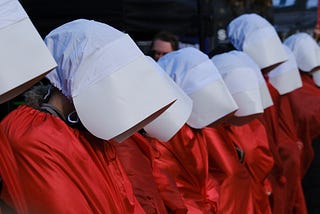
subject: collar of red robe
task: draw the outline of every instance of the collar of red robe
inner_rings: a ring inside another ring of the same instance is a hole
[[[69,121],[71,120],[66,119],[66,117],[56,108],[52,105],[47,103],[42,103],[40,106],[40,111],[46,112],[50,114],[54,115],[58,117],[62,120],[69,126],[73,128],[75,128],[79,130],[85,130],[85,128],[81,122],[80,120],[75,120],[72,122]],[[73,114],[75,112],[71,112],[69,115]],[[77,115],[76,116],[77,118]]]
[[[56,108],[54,106],[47,103],[42,103],[40,107],[40,110],[51,114],[58,117],[64,121],[67,122],[67,121],[63,114]]]

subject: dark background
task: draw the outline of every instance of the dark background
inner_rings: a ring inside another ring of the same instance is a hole
[[[288,33],[292,33],[298,30],[304,30],[312,28],[315,24],[316,20],[316,7],[307,9],[306,5],[308,0],[295,0],[295,5],[288,7],[280,7],[286,4],[286,0],[279,0],[277,5],[272,5],[272,0],[119,0],[115,1],[107,0],[56,0],[52,1],[34,0],[20,0],[20,1],[38,30],[43,37],[48,34],[51,30],[66,22],[80,18],[92,19],[106,23],[122,31],[129,33],[132,38],[137,41],[149,41],[155,33],[161,30],[167,30],[177,34],[183,42],[198,43],[204,52],[208,52],[216,46],[219,40],[225,40],[221,33],[221,29],[225,29],[228,23],[234,18],[241,14],[254,12],[259,14],[266,18],[275,25],[280,34]],[[218,37],[217,32],[220,32],[220,39]]]
[[[53,29],[69,21],[80,18],[93,19],[97,21],[103,22],[129,34],[137,43],[145,53],[148,49],[148,45],[154,34],[159,31],[166,30],[173,32],[178,36],[181,42],[193,45],[196,44],[203,52],[208,53],[220,44],[228,43],[226,36],[226,26],[232,19],[244,13],[256,12],[267,19],[274,25],[282,39],[293,33],[300,31],[307,31],[311,32],[316,23],[317,8],[307,8],[306,4],[308,0],[296,0],[294,5],[287,7],[280,6],[285,4],[286,0],[280,0],[278,5],[273,5],[271,0],[158,0],[119,0],[115,1],[107,0],[56,0],[52,1],[36,0],[20,0],[20,2],[28,14],[33,23],[43,38]],[[20,96],[0,106],[0,119],[22,102],[23,98]]]

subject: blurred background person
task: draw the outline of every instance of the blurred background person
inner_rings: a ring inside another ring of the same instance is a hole
[[[170,32],[166,31],[160,31],[162,32],[158,32],[153,38],[151,42],[149,54],[155,61],[158,61],[160,57],[172,51],[178,50],[179,48],[179,41],[177,36]]]

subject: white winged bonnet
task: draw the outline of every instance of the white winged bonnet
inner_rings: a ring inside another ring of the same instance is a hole
[[[53,30],[46,36],[45,41],[48,47],[58,64],[58,67],[47,75],[50,82],[72,101],[79,117],[84,126],[93,134],[98,137],[104,139],[114,139],[120,142],[142,128],[158,116],[174,102],[177,98],[171,91],[167,81],[159,75],[154,67],[130,37],[130,36],[106,24],[91,20],[79,19],[63,25]]]
[[[56,63],[48,49],[25,11],[18,0],[5,0],[0,2],[0,56],[1,60],[0,67],[0,82],[1,80],[0,89],[0,103],[5,102],[24,92],[41,79],[51,70],[56,67]]]

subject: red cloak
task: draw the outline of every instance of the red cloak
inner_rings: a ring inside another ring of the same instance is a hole
[[[27,213],[26,205],[21,187],[19,181],[18,172],[18,168],[10,145],[8,141],[1,128],[0,129],[0,176],[2,180],[3,184],[3,188],[1,192],[1,200],[4,200],[4,203],[11,204],[18,213]],[[0,214],[1,212],[1,206],[0,208]]]
[[[64,121],[57,117],[31,108],[23,105],[19,107],[4,118],[1,125],[11,144],[17,162],[20,182],[27,206],[28,212],[33,214],[42,213],[48,214],[53,213],[120,213],[124,214],[131,213],[145,213],[135,197],[130,183],[115,152],[115,148],[108,142],[97,138],[85,131],[81,132],[68,126]]]

